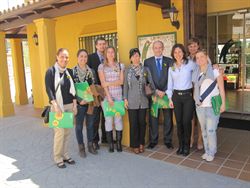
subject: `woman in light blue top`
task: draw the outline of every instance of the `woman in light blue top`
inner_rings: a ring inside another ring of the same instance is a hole
[[[172,49],[171,55],[174,61],[173,66],[169,69],[168,82],[168,88],[166,92],[168,96],[170,103],[170,107],[174,108],[175,115],[177,124],[177,132],[179,143],[179,147],[177,151],[177,155],[181,155],[188,156],[190,147],[191,125],[191,121],[193,116],[194,108],[194,101],[192,95],[192,73],[196,66],[196,65],[192,60],[188,60],[186,56],[186,52],[184,46],[181,44],[175,44]]]

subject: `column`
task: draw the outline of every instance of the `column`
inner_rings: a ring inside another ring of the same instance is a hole
[[[50,66],[54,65],[55,61],[56,54],[56,50],[55,29],[55,21],[51,19],[48,19],[43,18],[35,20],[34,21],[38,37],[38,51],[39,67],[36,68],[40,68],[40,79],[36,80],[33,80],[33,84],[39,85],[39,88],[36,89],[38,89],[41,96],[37,102],[35,96],[33,101],[37,104],[34,106],[42,108],[43,106],[48,104],[48,99],[45,88],[45,74],[47,70]],[[32,62],[35,63],[37,62]],[[36,93],[38,92],[33,92]]]
[[[20,105],[28,104],[28,100],[27,95],[25,77],[25,73],[24,66],[22,48],[22,40],[20,39],[12,39],[10,40],[11,46],[11,50],[14,73],[15,89],[16,93],[15,94],[15,104]]]
[[[14,106],[11,99],[10,88],[8,71],[7,60],[6,50],[5,39],[5,34],[4,32],[0,32],[0,117],[4,117],[12,115],[14,115]]]
[[[116,0],[116,10],[117,28],[118,38],[119,54],[120,62],[124,63],[127,67],[130,63],[129,56],[129,49],[137,47],[137,35],[136,14],[136,1],[134,0]],[[126,114],[124,118],[123,139],[122,141],[123,145],[129,146],[130,142],[129,127],[128,115]]]

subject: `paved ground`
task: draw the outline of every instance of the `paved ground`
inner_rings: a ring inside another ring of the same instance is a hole
[[[82,188],[109,187],[107,188],[118,187],[131,188],[135,187],[140,188],[173,187],[212,188],[218,187],[237,188],[250,187],[250,183],[245,181],[238,180],[218,175],[199,171],[144,157],[132,154],[126,152],[110,154],[104,146],[97,156],[88,155],[86,159],[79,158],[77,152],[77,146],[74,134],[72,134],[70,147],[71,149],[72,157],[76,160],[77,164],[73,166],[69,166],[65,169],[59,169],[53,164],[52,155],[53,132],[50,129],[43,127],[40,119],[31,117],[29,118],[22,116],[15,116],[8,118],[0,119],[0,188],[31,188],[35,187],[48,188],[59,188],[63,187],[68,188]]]

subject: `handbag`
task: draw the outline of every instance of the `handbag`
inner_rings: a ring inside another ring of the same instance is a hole
[[[41,116],[43,119],[45,124],[49,123],[49,114],[51,110],[51,106],[49,105],[50,106],[45,106],[42,112]],[[65,75],[63,75],[60,80],[56,88],[55,93],[56,93],[62,80],[64,76]]]
[[[146,84],[145,85],[145,93],[147,97],[151,97],[153,94],[154,93],[151,87],[150,83]]]

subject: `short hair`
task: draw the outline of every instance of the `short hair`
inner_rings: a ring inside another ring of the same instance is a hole
[[[103,37],[98,37],[95,41],[95,45],[97,45],[99,41],[105,41],[106,43],[106,39]]]
[[[174,56],[174,52],[176,48],[180,48],[182,50],[183,54],[183,59],[186,60],[187,60],[187,53],[183,44],[178,43],[176,44],[172,47],[171,54],[171,56],[175,62],[176,60]]]
[[[140,57],[141,55],[141,54],[138,48],[132,48],[129,52],[129,59],[134,55],[137,53],[138,53]]]
[[[59,48],[57,51],[56,55],[59,56],[60,53],[64,51],[67,51],[68,53],[68,49],[64,48]]]
[[[188,46],[194,43],[198,43],[196,44],[200,45],[200,40],[198,38],[194,37],[193,37],[189,39],[188,42]]]
[[[162,41],[158,40],[157,40],[153,42],[153,48],[156,43],[160,43],[164,49],[164,43]]]
[[[77,58],[79,56],[81,52],[85,52],[87,55],[88,57],[88,53],[86,49],[79,49],[77,53]]]

